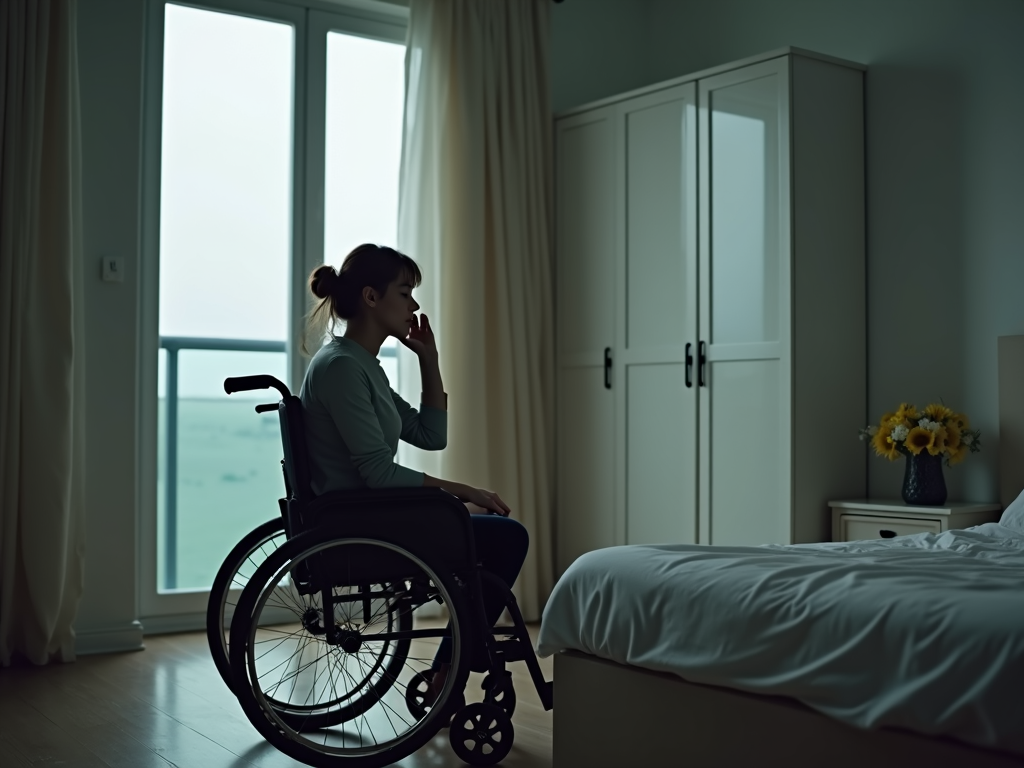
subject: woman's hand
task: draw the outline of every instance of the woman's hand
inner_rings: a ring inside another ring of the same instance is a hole
[[[506,517],[512,512],[506,503],[495,493],[483,489],[479,489],[467,486],[465,490],[459,497],[462,501],[466,502],[468,510],[472,513],[478,513],[477,507],[485,513],[494,513]]]
[[[423,312],[418,316],[414,315],[413,322],[410,326],[408,336],[400,340],[403,344],[421,358],[436,360],[438,355],[434,334],[429,325],[428,317]]]
[[[478,506],[483,512],[494,513],[506,517],[511,513],[510,507],[494,492],[459,483],[445,480],[424,474],[424,487],[440,487],[460,500],[466,503],[467,509],[472,513],[478,513]]]

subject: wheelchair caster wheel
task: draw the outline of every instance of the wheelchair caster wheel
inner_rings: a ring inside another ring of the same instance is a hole
[[[510,719],[514,713],[517,701],[510,673],[506,672],[496,676],[492,673],[487,675],[481,685],[485,691],[485,702],[499,706]]]
[[[512,721],[502,708],[495,704],[483,703],[474,703],[460,709],[453,719],[450,727],[449,738],[453,750],[459,758],[473,766],[492,766],[506,757],[511,749],[514,737]]]
[[[405,695],[406,704],[410,713],[417,721],[422,719],[426,714],[428,709],[426,705],[426,694],[429,689],[432,676],[430,673],[418,672],[408,682]]]
[[[431,707],[426,706],[426,694],[429,689],[433,674],[429,672],[418,672],[410,680],[407,686],[405,697],[407,707],[410,713],[417,721],[423,719]],[[451,712],[455,712],[465,706],[465,696],[461,693],[451,693],[447,709]],[[447,723],[441,727],[448,727]]]

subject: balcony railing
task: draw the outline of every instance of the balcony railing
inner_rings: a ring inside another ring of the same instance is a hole
[[[165,450],[164,523],[160,538],[162,544],[164,570],[163,589],[169,590],[178,589],[178,512],[177,507],[178,485],[178,353],[183,350],[202,350],[206,351],[280,353],[286,352],[286,342],[280,341],[160,336],[160,346],[166,353],[165,385],[166,401],[165,433],[163,437]],[[380,349],[379,357],[397,357],[397,351],[394,346],[385,346]],[[272,398],[277,393],[268,392],[268,398]]]

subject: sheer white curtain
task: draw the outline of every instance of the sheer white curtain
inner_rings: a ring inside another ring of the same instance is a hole
[[[553,420],[553,321],[551,275],[551,120],[548,81],[549,0],[411,0],[407,58],[407,86],[399,213],[398,246],[423,265],[424,284],[417,293],[438,335],[442,372],[449,399],[449,447],[437,457],[418,456],[420,466],[430,473],[497,491],[531,532],[531,550],[515,590],[526,618],[538,618],[552,586]]]
[[[0,4],[0,663],[8,665],[14,653],[21,653],[35,664],[75,660],[73,624],[83,581],[83,463],[84,393],[79,113],[76,38],[76,5],[74,0],[3,0]]]

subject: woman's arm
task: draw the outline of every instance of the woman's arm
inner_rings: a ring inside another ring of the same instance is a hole
[[[422,387],[421,400],[423,404],[443,411],[447,411],[447,396],[444,390],[440,372],[437,352],[435,347],[432,355],[426,354],[419,356],[420,371]]]
[[[410,328],[408,337],[400,341],[417,355],[420,363],[422,390],[422,404],[441,410],[447,410],[447,397],[444,392],[439,367],[435,338],[426,315],[422,313]],[[508,516],[511,511],[507,504],[495,493],[464,484],[433,477],[424,473],[424,486],[442,488],[468,504],[475,505],[503,516]]]
[[[421,400],[421,408],[418,410],[414,408],[392,389],[391,397],[402,421],[401,439],[410,444],[421,449],[434,451],[444,449],[447,444],[447,412],[430,406]]]
[[[418,356],[420,367],[422,392],[421,403],[440,410],[447,410],[447,397],[444,390],[439,367],[439,359],[434,334],[430,327],[428,318],[423,312],[414,320],[407,337],[400,341]]]
[[[441,450],[447,446],[447,396],[444,391],[439,369],[438,356],[433,334],[426,316],[421,314],[413,323],[406,338],[402,340],[403,344],[417,355],[420,365],[422,390],[420,412],[413,408],[392,389],[392,398],[402,420],[403,425],[401,439],[423,450]]]

